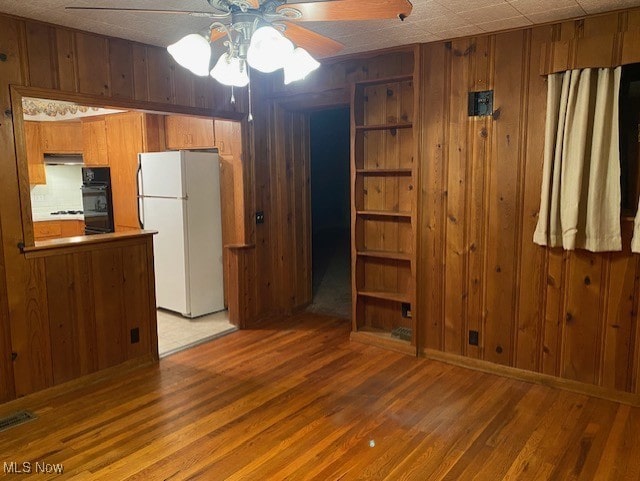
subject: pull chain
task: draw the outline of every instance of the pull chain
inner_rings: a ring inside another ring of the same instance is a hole
[[[247,68],[247,72],[249,77],[248,92],[249,111],[248,114],[248,122],[252,122],[253,121],[252,108],[252,98],[251,83],[252,85],[251,78],[251,70],[248,66]]]
[[[230,103],[233,105],[235,105],[236,101],[234,94],[234,86],[231,86],[231,94]]]

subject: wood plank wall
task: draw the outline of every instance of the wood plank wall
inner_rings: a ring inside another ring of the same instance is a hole
[[[26,291],[27,316],[24,320],[11,316],[11,351],[16,355],[13,360],[14,394],[20,396],[134,359],[145,357],[157,357],[157,339],[153,269],[153,247],[151,235],[79,248],[71,248],[29,253],[25,258],[28,271]],[[131,329],[138,329],[139,340],[134,343],[131,339]]]
[[[244,111],[246,102],[245,95],[236,95],[239,104],[232,106],[229,102],[231,89],[219,87],[210,77],[198,77],[184,72],[162,48],[63,28],[32,21],[25,21],[4,16],[2,22],[14,30],[13,35],[5,38],[7,42],[15,42],[15,54],[21,69],[22,85],[98,95],[115,98],[205,108],[217,111]]]
[[[624,221],[625,252],[612,254],[570,253],[538,247],[532,241],[539,207],[547,80],[540,74],[556,42],[576,40],[599,43],[592,38],[640,38],[640,9],[549,25],[420,46],[422,67],[419,87],[422,103],[419,251],[417,325],[421,336],[419,344],[428,350],[554,376],[610,390],[640,393],[640,330],[637,326],[640,269],[638,257],[629,253],[630,222]],[[297,215],[296,205],[304,206],[302,194],[295,193],[294,171],[287,168],[283,147],[288,115],[277,110],[302,111],[347,103],[353,79],[411,72],[405,66],[412,62],[410,51],[349,58],[324,65],[307,81],[285,88],[276,78],[269,89],[264,88],[256,102],[255,141],[256,209],[266,211],[266,225],[256,227],[256,283],[258,318],[272,312],[296,309],[296,303],[278,293],[307,266],[292,257],[284,265],[278,254],[299,248],[277,223]],[[495,91],[493,118],[467,118],[467,92],[490,89]],[[591,59],[583,48],[580,62],[601,62],[602,48],[598,48]],[[468,344],[468,330],[479,330],[480,346]],[[613,45],[622,45],[616,40],[606,40]]]
[[[421,231],[418,289],[421,345],[429,349],[564,378],[617,391],[640,393],[638,383],[638,280],[640,276],[639,256],[630,254],[631,221],[624,220],[624,252],[595,254],[584,251],[568,252],[536,246],[532,240],[539,210],[545,122],[546,78],[539,75],[539,67],[545,59],[546,46],[561,39],[617,36],[620,28],[640,28],[632,16],[624,12],[577,21],[422,46],[423,66],[422,99],[423,134],[421,168]],[[494,117],[467,117],[467,92],[494,89]],[[597,63],[602,49],[593,49],[593,61],[582,51],[581,64]],[[469,329],[480,331],[479,347],[468,344]]]
[[[280,304],[294,308],[303,306],[311,302],[312,297],[310,281],[311,275],[311,242],[309,238],[311,231],[310,187],[309,117],[297,112],[289,111],[275,107],[275,121],[277,125],[284,125],[284,129],[271,130],[276,148],[273,158],[277,185],[287,187],[278,189],[276,202],[283,207],[277,210],[277,216],[272,220],[274,229],[282,234],[277,248],[278,289]]]
[[[57,368],[51,359],[50,336],[66,337],[70,331],[52,332],[49,327],[59,312],[76,312],[72,297],[63,307],[52,289],[54,271],[76,265],[81,270],[87,268],[86,257],[58,260],[26,259],[17,246],[24,240],[18,181],[13,120],[11,113],[10,85],[16,85],[104,97],[106,105],[112,99],[135,108],[155,107],[159,110],[190,112],[230,118],[240,118],[247,105],[246,95],[236,93],[237,105],[229,105],[230,91],[219,87],[212,79],[186,75],[176,65],[164,49],[1,15],[0,20],[0,52],[8,57],[0,65],[0,233],[0,395],[0,402],[41,389],[75,374],[64,367],[56,376]],[[91,266],[101,266],[113,275],[113,286],[126,285],[126,276],[112,270],[123,259],[136,254],[137,247],[127,247],[110,259],[98,256]],[[103,306],[110,322],[122,321],[118,324],[123,330],[130,320],[122,316],[117,303]],[[120,359],[122,346],[112,345],[114,352],[96,353],[98,366],[109,364],[111,359]],[[93,292],[93,311],[100,311],[100,295],[107,295],[107,288]],[[86,352],[80,349],[66,353],[84,357]],[[29,184],[25,174],[21,180],[24,186]],[[148,354],[152,345],[144,340]],[[12,361],[12,351],[17,353],[16,361]]]
[[[17,395],[26,394],[35,383],[44,386],[57,384],[146,355],[154,353],[157,333],[154,315],[155,305],[150,278],[152,274],[152,238],[143,239],[81,252],[61,254],[35,258],[31,264],[44,280],[46,296],[43,300],[48,314],[48,325],[43,326],[47,331],[38,342],[31,342],[27,345],[13,345],[18,355],[14,364]],[[138,328],[139,342],[130,343],[130,330]],[[37,360],[43,364],[34,376],[29,367]],[[51,363],[43,362],[42,349],[51,357]],[[22,360],[26,352],[30,358],[26,363]],[[28,336],[16,336],[17,340]],[[45,337],[50,339],[48,346]]]

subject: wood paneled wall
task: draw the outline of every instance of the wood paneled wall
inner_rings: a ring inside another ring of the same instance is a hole
[[[246,97],[237,95],[239,102],[236,106],[229,105],[230,89],[220,87],[209,77],[197,77],[180,68],[167,53],[165,49],[34,22],[3,17],[2,23],[10,29],[5,34],[5,41],[14,44],[14,60],[18,60],[22,77],[20,85],[97,95],[112,98],[205,108],[215,111],[245,111]]]
[[[637,327],[640,271],[639,258],[628,251],[631,223],[624,221],[626,250],[621,253],[593,254],[582,251],[568,253],[536,246],[532,240],[539,210],[547,81],[540,73],[557,42],[578,38],[584,44],[603,37],[633,36],[640,27],[639,9],[549,25],[420,46],[422,70],[419,84],[421,99],[419,236],[416,320],[419,344],[425,353],[438,352],[565,379],[615,392],[640,393],[640,331]],[[281,256],[300,248],[291,232],[277,224],[295,218],[304,204],[304,193],[296,190],[295,163],[289,166],[284,146],[288,113],[346,104],[353,80],[404,73],[413,52],[407,51],[372,54],[324,65],[314,77],[291,87],[282,87],[277,79],[262,91],[256,103],[255,139],[256,209],[266,211],[266,224],[256,228],[256,284],[258,315],[296,308],[295,298],[285,298],[278,290],[289,293],[290,279],[298,279],[307,266],[291,254],[287,260]],[[468,91],[495,90],[493,117],[469,118],[467,112]],[[581,52],[581,62],[598,63],[602,48]],[[468,345],[468,330],[479,331],[480,346]]]
[[[153,239],[149,236],[100,245],[88,250],[41,253],[28,259],[31,277],[42,285],[39,297],[31,309],[41,311],[40,326],[12,323],[12,332],[15,341],[13,348],[17,354],[14,364],[16,395],[20,396],[36,390],[63,382],[143,356],[157,355],[157,335],[155,317],[155,297],[153,289]],[[131,343],[131,332],[134,328],[138,330],[139,340]]]
[[[637,319],[640,270],[639,257],[630,253],[631,221],[624,221],[625,249],[622,253],[565,252],[536,246],[532,240],[539,210],[545,125],[546,79],[538,73],[547,46],[559,36],[614,35],[629,16],[626,12],[579,21],[426,45],[422,49],[423,60],[422,103],[423,133],[421,171],[421,229],[418,289],[421,345],[426,348],[621,391],[639,392],[638,380],[639,354]],[[494,117],[467,117],[468,91],[494,90]],[[469,330],[479,330],[480,346],[468,345]],[[601,52],[595,48],[593,64]],[[582,63],[591,63],[583,52]]]
[[[164,49],[1,15],[0,20],[0,51],[7,57],[0,66],[0,238],[0,402],[41,389],[55,382],[91,368],[93,360],[83,367],[70,367],[66,360],[61,360],[63,367],[58,373],[58,363],[52,363],[48,336],[53,335],[63,338],[75,329],[66,325],[58,334],[50,330],[51,318],[56,319],[65,311],[73,313],[77,307],[69,296],[66,303],[57,298],[52,275],[60,269],[79,269],[78,275],[88,268],[86,256],[61,260],[26,259],[18,247],[24,240],[21,199],[18,178],[23,189],[29,187],[26,166],[19,169],[16,160],[16,138],[11,109],[10,85],[42,89],[42,93],[52,92],[61,98],[68,92],[88,101],[103,97],[105,105],[241,119],[247,105],[246,95],[236,92],[237,104],[229,105],[230,91],[220,87],[210,78],[200,78],[186,73],[176,65]],[[137,248],[127,247],[110,257],[97,253],[91,268],[102,266],[114,285],[95,292],[82,316],[100,309],[101,296],[114,295],[128,281],[116,270],[121,260],[135,254]],[[107,318],[125,332],[129,314],[121,312],[119,301],[103,305],[108,313]],[[113,352],[94,353],[98,368],[134,353],[123,353],[124,345],[112,344]],[[86,347],[80,346],[64,355],[87,356]],[[141,338],[141,345],[150,353],[153,344]],[[12,362],[12,352],[17,354],[16,360]]]
[[[27,318],[11,317],[11,350],[14,354],[12,370],[15,384],[10,393],[20,396],[136,358],[157,356],[157,340],[153,267],[153,248],[151,235],[146,235],[96,245],[32,252],[25,256],[28,284],[24,287],[27,306]],[[131,329],[138,329],[139,341],[131,342]]]
[[[278,188],[276,200],[280,208],[276,210],[271,222],[273,229],[280,234],[276,254],[276,275],[279,280],[277,293],[280,297],[278,303],[295,309],[311,302],[311,254],[309,237],[311,232],[310,188],[309,117],[301,113],[285,110],[276,106],[273,113],[275,125],[283,125],[283,129],[272,129],[273,143],[275,147],[274,156],[271,160],[277,186],[285,187]]]

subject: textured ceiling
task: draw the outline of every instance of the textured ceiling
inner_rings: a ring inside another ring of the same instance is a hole
[[[414,6],[413,13],[403,23],[398,20],[339,22],[323,22],[303,23],[305,27],[336,39],[347,46],[342,53],[350,53],[421,42],[427,42],[490,32],[559,20],[640,5],[640,0],[411,0]],[[139,14],[110,12],[66,11],[64,6],[105,6],[112,7],[199,10],[206,10],[210,8],[205,0],[0,0],[0,11],[20,16],[103,34],[160,46],[167,46],[186,34],[206,28],[210,20],[179,15]]]

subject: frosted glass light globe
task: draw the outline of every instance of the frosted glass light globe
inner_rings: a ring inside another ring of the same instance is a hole
[[[207,76],[209,73],[209,65],[211,57],[211,50],[210,43],[202,36],[198,34],[189,34],[177,42],[167,47],[168,51],[178,64],[199,76]]]
[[[257,29],[252,36],[249,48],[247,52],[247,60],[250,66],[264,73],[270,73],[284,67],[285,63],[291,55],[294,49],[294,45],[277,30],[270,26],[264,26]]]
[[[249,83],[249,78],[247,72],[247,65],[237,57],[232,57],[227,53],[223,53],[210,73],[213,78],[222,84],[230,86],[243,87]]]
[[[288,84],[295,81],[304,79],[308,74],[317,69],[320,65],[305,49],[298,47],[293,52],[289,58],[285,63],[284,70],[284,84]]]

